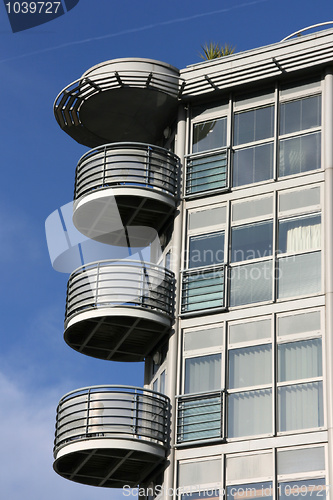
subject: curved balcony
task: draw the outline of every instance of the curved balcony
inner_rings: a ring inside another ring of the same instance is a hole
[[[90,151],[79,160],[76,170],[74,196],[73,219],[74,224],[79,231],[88,237],[105,243],[118,244],[119,234],[123,233],[124,226],[145,226],[160,231],[174,210],[176,205],[177,174],[179,161],[177,156],[164,148],[140,143],[118,143],[105,145]],[[133,241],[130,246],[146,246],[139,242]],[[120,237],[120,243],[127,246],[127,242]]]
[[[164,335],[168,333],[172,323],[174,304],[174,275],[166,269],[153,264],[127,260],[120,261],[112,260],[88,264],[79,268],[71,274],[68,282],[65,321],[64,339],[70,347],[84,354],[101,359],[121,361],[142,361],[150,352]]]
[[[168,443],[169,421],[169,398],[159,393],[141,388],[122,386],[95,386],[74,391],[64,396],[60,401],[57,411],[54,452],[54,470],[63,477],[80,483],[97,486],[121,488],[125,485],[135,486],[147,481],[152,473],[165,459]]]
[[[55,117],[61,128],[78,142],[90,147],[96,147],[108,142],[129,141],[136,140],[141,142],[158,143],[162,140],[165,129],[172,124],[176,116],[180,86],[179,81],[179,70],[162,62],[148,59],[132,58],[110,60],[93,67],[83,74],[81,78],[68,86],[57,96],[54,106]]]

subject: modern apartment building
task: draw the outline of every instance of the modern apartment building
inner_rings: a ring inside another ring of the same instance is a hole
[[[145,360],[144,387],[117,387],[109,385],[79,389],[63,397],[58,405],[53,467],[63,477],[83,484],[115,488],[142,486],[147,496],[189,496],[193,499],[227,495],[234,498],[323,497],[330,494],[329,486],[333,480],[333,30],[326,30],[179,69],[148,59],[117,59],[97,65],[60,93],[55,103],[55,116],[61,128],[78,142],[91,148],[79,161],[76,169],[73,222],[82,234],[96,241],[132,249],[133,257],[86,263],[71,274],[68,283],[64,337],[69,346],[85,355],[126,363]]]

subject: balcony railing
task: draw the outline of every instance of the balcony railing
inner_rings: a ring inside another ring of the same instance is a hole
[[[211,267],[188,270],[183,272],[182,285],[182,291],[181,312],[186,313],[195,312],[203,310],[225,308],[225,281],[226,267],[223,265]]]
[[[107,61],[91,68],[79,79],[66,87],[57,97],[54,106],[55,117],[62,129],[79,142],[89,147],[96,147],[108,142],[116,142],[124,140],[134,140],[159,144],[163,136],[163,131],[174,122],[177,114],[178,98],[182,90],[179,75],[179,70],[167,64],[158,61],[134,58]]]
[[[155,311],[171,317],[173,313],[174,301],[174,274],[167,269],[153,264],[129,260],[108,260],[84,265],[72,273],[68,282],[67,291],[66,312],[65,317],[67,322],[74,315],[83,311],[96,310],[96,308],[127,307],[138,307]]]
[[[134,69],[130,70],[131,60],[127,69],[123,70],[117,67],[121,61],[116,60],[110,62],[114,64],[114,69],[106,73],[94,74],[93,70],[88,74],[70,84],[57,96],[54,106],[55,116],[61,127],[72,124],[77,126],[80,122],[77,114],[82,103],[85,100],[101,92],[126,87],[158,90],[175,98],[179,95],[180,89],[179,76],[170,72],[154,71]]]
[[[178,165],[178,157],[166,149],[150,145],[138,143],[113,143],[91,150],[81,158],[77,166],[75,183],[74,198],[77,199],[82,196],[97,189],[104,189],[109,187],[124,186],[140,187],[162,191],[172,196],[176,195],[176,188]]]
[[[64,445],[82,440],[105,438],[142,440],[154,443],[166,448],[168,441],[169,415],[169,398],[162,394],[141,388],[124,386],[96,386],[94,387],[80,389],[69,393],[60,400],[57,411],[54,450],[55,454]]]
[[[224,191],[229,189],[229,180],[230,150],[226,148],[226,149],[210,152],[189,155],[187,158],[186,167],[186,172],[185,195],[190,196],[200,195],[202,193],[206,194],[211,191]]]
[[[208,394],[201,394],[180,396],[178,399],[177,410],[178,408],[177,427],[177,444],[193,441],[215,439],[220,439],[224,438],[224,434],[223,415],[225,403],[225,396],[223,390]]]

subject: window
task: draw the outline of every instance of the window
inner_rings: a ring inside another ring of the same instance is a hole
[[[233,96],[232,102],[214,103],[209,106],[196,106],[192,108],[189,132],[189,154],[187,158],[185,189],[186,196],[200,196],[211,192],[228,190],[231,183],[232,188],[275,180],[284,177],[314,171],[321,168],[321,126],[322,116],[321,81],[317,80],[302,84],[296,83],[282,86],[277,82],[274,89],[266,89],[251,95]],[[233,120],[227,119],[233,108]]]
[[[178,464],[178,489],[183,499],[197,499],[210,497],[215,498],[219,496],[219,490],[223,490],[223,495],[231,500],[278,498],[286,500],[290,498],[325,498],[329,490],[325,485],[325,446],[322,442],[315,445],[265,449],[259,451],[237,452],[208,457],[204,456],[194,459],[181,460]]]
[[[250,435],[268,434],[272,432],[272,356],[271,321],[266,318],[261,321],[230,324],[229,329],[228,395],[228,437],[231,438]],[[248,328],[250,337],[257,344],[249,346],[245,340],[244,335]],[[269,343],[260,343],[260,339],[269,339]]]
[[[231,262],[236,262],[270,256],[272,255],[273,231],[273,221],[266,221],[232,228],[231,243]]]
[[[213,233],[190,237],[189,242],[189,260],[188,267],[191,268],[206,266],[223,263],[224,261],[224,232],[216,232],[218,233]]]
[[[235,114],[234,123],[234,145],[238,145],[258,141],[272,137],[274,130],[274,107],[272,106],[265,107]]]
[[[187,157],[186,172],[186,195],[196,195],[213,190],[228,188],[228,164],[227,141],[227,117],[215,117],[204,121],[196,122],[196,117],[192,129],[192,141],[191,154]],[[228,105],[221,108],[227,109]],[[216,111],[211,114],[216,116]],[[201,116],[208,113],[202,112]]]
[[[223,393],[224,381],[222,365],[223,345],[223,326],[210,326],[199,330],[193,329],[184,332],[183,349],[183,396],[178,398],[177,441],[182,442],[193,441],[223,437],[223,428],[221,418],[224,404],[224,397]]]
[[[185,330],[183,340],[182,373],[182,385],[178,399],[177,442],[183,443],[205,439],[243,440],[249,436],[271,436],[291,432],[324,428],[323,409],[323,382],[321,317],[324,311],[316,308],[301,311],[266,315],[258,318],[228,321],[227,326],[222,323],[201,326]],[[227,328],[227,348],[225,348],[224,333]]]
[[[192,152],[195,153],[220,148],[226,147],[227,125],[227,118],[221,118],[219,119],[201,122],[193,125],[193,141]]]
[[[278,430],[282,432],[293,430],[319,427],[323,426],[323,399],[322,376],[322,340],[320,334],[320,320],[319,311],[302,314],[290,315],[278,317],[277,375],[278,405]],[[312,338],[309,338],[311,330],[313,330]],[[302,338],[306,333],[307,339]]]
[[[321,124],[321,96],[317,95],[282,103],[280,105],[280,112],[279,175],[286,176],[319,169],[321,165],[321,136],[319,128]]]
[[[224,262],[225,260],[225,236],[226,206],[221,206],[217,207],[213,205],[211,208],[189,211],[188,215],[189,227],[187,245],[187,256],[185,264],[187,270],[183,273],[182,286],[182,312],[193,312],[205,309],[221,308],[225,306],[225,294],[224,296],[225,282]]]
[[[245,149],[239,149],[234,152],[233,161],[233,186],[236,187],[263,181],[273,178],[273,143],[249,147]]]
[[[264,181],[273,178],[273,155],[274,147],[272,141],[258,144],[258,141],[266,140],[274,136],[274,106],[268,106],[252,110],[235,113],[234,120],[234,146],[238,146],[248,144],[248,147],[234,150],[233,163],[233,187]]]
[[[279,221],[279,253],[286,254],[294,254],[289,257],[280,257],[278,261],[279,271],[278,294],[278,298],[283,298],[320,292],[321,288],[321,255],[320,251],[321,243],[321,218],[319,214],[315,214],[309,216]]]
[[[221,388],[221,354],[215,354],[211,355],[203,356],[185,359],[185,386],[184,393],[187,394],[191,393],[213,391]]]

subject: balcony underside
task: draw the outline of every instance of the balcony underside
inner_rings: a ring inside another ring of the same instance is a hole
[[[125,185],[121,187],[100,189],[81,197],[74,203],[73,218],[74,225],[81,233],[90,238],[100,242],[115,245],[127,246],[128,242],[124,238],[123,227],[132,226],[138,226],[155,229],[158,233],[162,231],[166,223],[175,210],[175,199],[166,193],[139,187]],[[144,235],[140,232],[130,243],[132,247],[146,246],[152,241],[147,241],[146,230]],[[157,235],[151,232],[152,240]],[[144,241],[140,240],[144,236]]]
[[[64,123],[62,128],[76,141],[89,147],[98,147],[108,142],[129,141],[134,141],[146,143],[159,144],[163,138],[163,131],[174,122],[177,111],[177,98],[156,90],[145,88],[122,87],[100,92],[88,97],[82,96],[82,102],[77,113],[77,118],[73,121]]]
[[[154,471],[159,468],[165,459],[165,451],[163,447],[156,444],[136,440],[108,439],[101,437],[66,444],[57,452],[54,464],[54,470],[63,477],[72,481],[88,485],[115,488],[121,488],[126,485],[133,487],[147,482]]]
[[[111,308],[102,308],[95,311],[83,312],[75,316],[69,321],[64,334],[65,341],[72,348],[84,354],[101,359],[119,361],[142,361],[153,349],[162,337],[166,335],[170,329],[171,323],[170,319],[154,311],[142,310],[136,307],[115,307]]]

